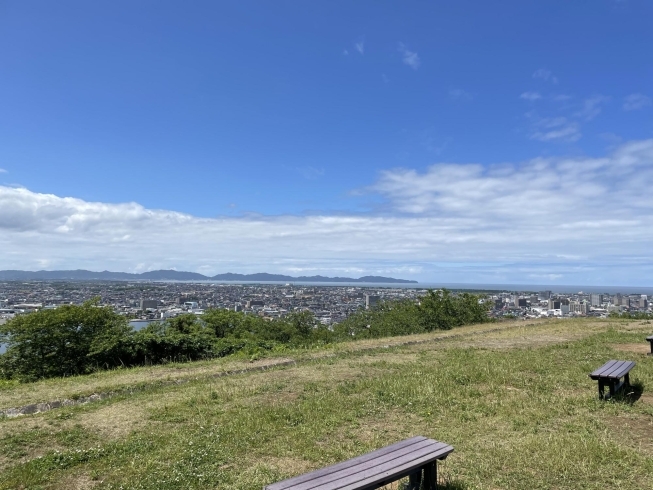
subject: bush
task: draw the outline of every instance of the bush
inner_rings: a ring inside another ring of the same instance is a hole
[[[42,310],[26,315],[17,316],[0,327],[0,342],[7,344],[7,350],[0,358],[0,372],[4,378],[18,378],[28,380],[50,377],[78,375],[90,372],[94,366],[105,364],[107,348],[116,344],[131,333],[131,329],[126,320],[108,307],[100,307],[96,298],[80,306],[67,305],[51,310]]]
[[[371,338],[428,332],[438,329],[450,329],[457,326],[488,321],[486,305],[479,302],[479,297],[468,294],[454,295],[445,290],[428,292],[419,303],[408,301],[383,302],[373,309],[359,311],[332,329],[317,323],[311,312],[294,312],[283,318],[270,321],[261,317],[225,310],[207,310],[202,318],[190,313],[152,324],[135,333],[125,319],[108,307],[100,307],[98,298],[80,306],[68,305],[52,310],[44,310],[17,317],[0,327],[0,342],[8,344],[7,352],[0,356],[0,378],[26,380],[84,374],[100,369],[208,359],[241,353],[254,359],[260,357],[264,352],[289,346],[305,347],[357,338]]]

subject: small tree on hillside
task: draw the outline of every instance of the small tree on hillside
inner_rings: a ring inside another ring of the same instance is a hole
[[[82,374],[89,372],[103,364],[103,353],[110,351],[113,346],[132,331],[126,319],[116,313],[109,307],[99,307],[99,297],[86,302],[82,306],[67,305],[51,310],[44,310],[16,317],[0,327],[0,342],[7,344],[7,352],[0,357],[0,374],[6,378],[20,378],[26,380],[33,380],[41,378]]]

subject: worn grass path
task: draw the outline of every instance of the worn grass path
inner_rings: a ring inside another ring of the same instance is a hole
[[[232,370],[250,363],[233,359],[193,365],[140,369],[0,389],[0,406],[51,399],[53,393],[80,394],[145,383],[149,388],[87,405],[64,408],[40,414],[0,420],[0,488],[130,488],[141,489],[190,488],[259,489],[267,483],[355,456],[418,433],[448,442],[456,448],[440,472],[454,487],[471,489],[524,488],[532,489],[599,488],[650,489],[653,467],[653,361],[641,349],[644,334],[653,333],[653,325],[646,322],[569,320],[467,327],[429,336],[411,336],[408,340],[440,340],[396,347],[405,337],[340,345],[337,349],[279,353],[301,361],[294,366],[213,379],[219,370]],[[631,377],[644,387],[642,396],[633,403],[597,401],[595,384],[586,375],[609,358],[634,359],[638,364]],[[151,382],[172,376],[188,379],[188,383],[163,386]]]

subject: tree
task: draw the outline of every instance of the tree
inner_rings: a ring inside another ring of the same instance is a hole
[[[27,380],[58,376],[67,376],[87,373],[105,364],[107,353],[111,351],[111,346],[115,345],[132,330],[126,319],[117,314],[109,307],[99,307],[99,297],[80,305],[66,305],[52,310],[42,310],[29,314],[17,316],[0,327],[0,342],[7,344],[7,352],[0,357],[0,371],[5,378],[15,377]]]

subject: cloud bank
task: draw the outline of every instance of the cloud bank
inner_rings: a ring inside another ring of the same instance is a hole
[[[653,140],[627,142],[609,155],[596,158],[538,158],[524,162],[490,165],[450,163],[438,163],[421,172],[413,169],[386,170],[364,192],[376,194],[386,203],[377,213],[341,215],[303,215],[203,218],[168,210],[148,209],[137,203],[108,204],[33,192],[27,189],[0,186],[0,269],[49,269],[84,268],[96,270],[144,271],[163,267],[207,273],[260,271],[293,273],[356,274],[380,273],[429,281],[470,282],[605,284],[650,285],[653,269]]]

